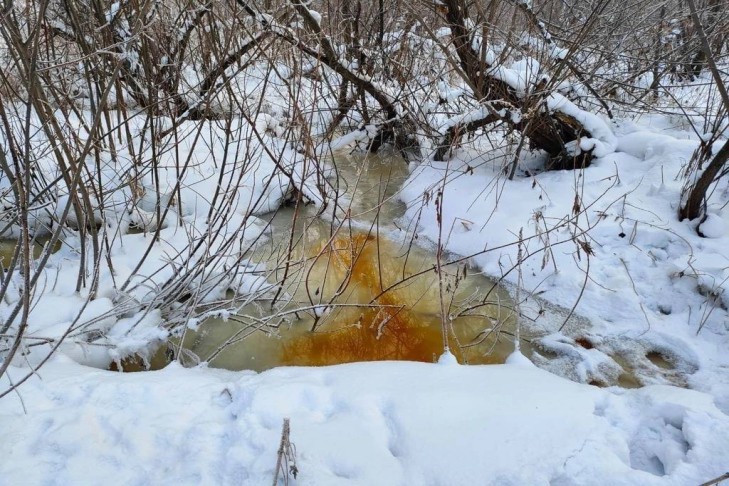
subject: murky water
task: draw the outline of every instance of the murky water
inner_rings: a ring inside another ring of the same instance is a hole
[[[207,319],[196,332],[187,331],[183,347],[212,366],[235,370],[244,369],[262,370],[285,365],[325,365],[357,361],[396,360],[434,361],[444,350],[444,329],[449,346],[460,362],[473,364],[502,363],[513,350],[515,320],[509,295],[489,279],[462,265],[444,266],[438,276],[435,254],[416,246],[411,233],[399,228],[397,221],[404,213],[405,205],[394,197],[409,173],[404,161],[370,155],[339,157],[336,161],[340,179],[331,183],[342,188],[340,217],[336,222],[317,217],[313,205],[282,209],[270,218],[272,237],[256,249],[252,258],[265,263],[270,270],[269,282],[282,282],[277,301],[248,306],[231,319]],[[125,370],[135,367],[128,361]],[[160,354],[155,361],[164,361]]]
[[[0,239],[0,260],[3,266],[8,266],[12,260],[16,247],[18,244],[18,240],[14,239]],[[51,239],[48,237],[35,239],[33,246],[33,258],[39,258],[46,244]],[[58,240],[52,252],[58,251],[61,248],[62,242]]]
[[[278,329],[265,328],[254,332],[255,320],[241,316],[230,320],[210,319],[203,324],[198,332],[187,334],[184,346],[206,361],[212,357],[211,365],[231,369],[250,369],[261,370],[283,365],[325,365],[356,361],[391,360],[410,360],[431,362],[443,352],[443,323],[441,313],[439,278],[432,266],[432,255],[418,248],[405,248],[384,238],[361,232],[353,232],[316,245],[313,241],[297,273],[289,276],[286,304],[278,310],[282,314]],[[501,363],[513,349],[513,333],[514,320],[508,296],[489,280],[477,274],[464,276],[463,266],[442,271],[447,318],[445,324],[450,347],[461,363]],[[216,353],[221,344],[240,331],[249,336]],[[249,309],[253,316],[260,319],[268,309]]]

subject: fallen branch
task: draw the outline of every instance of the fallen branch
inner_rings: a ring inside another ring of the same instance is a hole
[[[273,482],[273,486],[277,486],[279,479],[279,474],[282,474],[284,485],[288,485],[289,473],[295,480],[298,473],[298,470],[295,464],[295,456],[293,447],[290,441],[290,418],[284,418],[280,444],[277,455],[277,460]],[[287,467],[289,461],[293,463]]]

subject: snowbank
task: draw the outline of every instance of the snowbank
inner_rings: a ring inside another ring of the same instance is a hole
[[[539,312],[543,305],[530,297],[525,304],[535,321],[530,327],[545,336],[535,342],[536,348],[550,357],[535,356],[537,363],[556,373],[584,383],[617,384],[624,368],[636,373],[641,384],[661,383],[690,387],[710,393],[722,410],[729,413],[729,359],[725,351],[729,345],[729,253],[727,193],[720,185],[709,202],[705,239],[698,236],[695,222],[678,222],[677,213],[683,181],[678,176],[698,145],[678,131],[626,123],[614,126],[615,136],[604,138],[614,148],[584,171],[539,172],[535,157],[523,157],[519,176],[511,182],[503,176],[503,163],[511,161],[511,155],[496,156],[488,145],[460,149],[449,162],[427,162],[414,169],[400,196],[408,205],[406,221],[418,221],[417,236],[435,242],[441,233],[447,251],[470,257],[473,265],[514,285],[521,279],[524,291],[570,310],[587,319],[589,323],[551,322]],[[441,228],[438,224],[436,194],[444,187]],[[517,269],[520,232],[524,257],[520,275]],[[657,363],[656,356],[669,363]]]
[[[273,477],[283,418],[291,418],[291,439],[296,449],[297,485],[514,484],[632,484],[697,484],[723,473],[729,456],[729,419],[702,393],[657,385],[639,390],[603,389],[579,385],[535,368],[519,365],[473,366],[395,362],[366,363],[320,368],[282,368],[259,374],[234,373],[208,369],[183,369],[174,364],[158,372],[123,374],[86,368],[59,357],[19,391],[27,412],[16,395],[0,401],[0,425],[4,438],[0,447],[0,484],[269,484]]]

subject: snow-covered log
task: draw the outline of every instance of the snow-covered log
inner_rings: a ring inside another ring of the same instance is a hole
[[[474,49],[465,6],[458,0],[447,0],[443,2],[445,16],[460,67],[459,71],[473,91],[473,95],[483,106],[498,104],[510,105],[519,111],[519,116],[514,116],[514,110],[490,108],[485,116],[450,127],[437,147],[434,159],[442,160],[450,147],[457,143],[459,136],[498,121],[507,123],[510,128],[518,131],[528,138],[533,148],[545,151],[550,159],[549,168],[554,169],[570,169],[588,167],[593,157],[593,150],[599,145],[608,150],[614,149],[614,138],[608,126],[594,115],[586,112],[562,97],[545,89],[547,84],[539,82],[534,86],[522,86],[526,81],[513,70],[500,66],[486,56],[482,56]]]

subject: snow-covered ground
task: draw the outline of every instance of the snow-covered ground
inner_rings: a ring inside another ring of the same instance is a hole
[[[280,368],[259,374],[208,369],[185,369],[173,364],[161,371],[127,374],[88,369],[59,356],[20,390],[26,410],[17,395],[0,401],[0,421],[4,439],[0,448],[0,484],[270,484],[273,480],[284,417],[290,419],[290,440],[295,448],[296,484],[407,485],[497,484],[501,485],[696,484],[725,472],[729,448],[729,421],[705,393],[658,385],[635,390],[605,389],[576,384],[516,359],[514,364],[486,366],[461,366],[449,361],[433,364],[399,362],[362,363],[320,368]]]
[[[418,234],[436,242],[440,232],[449,250],[462,255],[474,255],[471,262],[488,274],[516,284],[520,278],[523,291],[569,309],[577,303],[576,312],[591,321],[589,326],[539,321],[538,303],[532,303],[533,326],[548,334],[537,342],[538,348],[557,356],[541,361],[542,366],[578,381],[614,385],[622,369],[617,360],[639,371],[641,383],[673,383],[712,393],[719,408],[729,413],[729,358],[725,352],[729,344],[729,210],[729,185],[721,181],[709,203],[707,220],[700,226],[705,238],[697,236],[697,222],[676,220],[682,182],[679,175],[698,144],[676,130],[649,124],[623,123],[616,126],[617,151],[598,158],[588,170],[549,172],[509,181],[501,174],[503,159],[479,155],[478,149],[460,150],[451,161],[418,165],[401,193],[409,205],[408,216],[419,221]],[[442,229],[438,225],[434,196],[441,187],[447,178],[442,204]],[[671,363],[673,370],[661,369],[645,357],[655,352]],[[517,268],[519,233],[522,237],[523,260],[520,275]],[[525,172],[531,169],[527,160],[520,168]]]
[[[166,338],[171,319],[193,326],[206,316],[175,315],[174,302],[162,310],[155,308],[174,272],[189,272],[187,287],[202,305],[226,297],[226,292],[255,293],[268,284],[242,257],[249,241],[265,234],[265,223],[257,217],[282,203],[290,183],[312,173],[305,156],[281,139],[275,104],[255,119],[225,127],[188,122],[179,127],[181,144],[155,157],[159,173],[140,176],[143,193],[127,182],[135,157],[124,147],[89,173],[98,173],[109,196],[105,224],[113,267],[101,265],[97,295],[75,291],[80,244],[70,232],[61,251],[50,257],[34,295],[26,337],[66,340],[54,357],[0,403],[0,484],[272,484],[283,421],[289,418],[297,473],[289,484],[416,485],[494,484],[499,485],[698,484],[729,472],[729,185],[723,179],[713,192],[699,238],[695,222],[677,220],[684,166],[697,146],[697,138],[666,116],[650,116],[613,124],[579,109],[556,92],[546,106],[580,120],[594,136],[573,146],[600,155],[586,171],[540,172],[538,157],[523,156],[515,180],[506,179],[503,168],[514,154],[491,147],[486,136],[457,150],[449,161],[415,163],[398,197],[408,206],[399,226],[417,234],[420,245],[431,246],[440,238],[451,255],[470,256],[471,267],[503,281],[519,297],[524,324],[535,338],[533,364],[517,353],[503,366],[461,366],[445,355],[438,364],[391,362],[349,364],[323,368],[280,368],[258,374],[172,364],[160,371],[124,374],[101,370],[111,360],[149,348]],[[0,392],[27,375],[50,347],[36,346],[19,356],[0,381]],[[3,321],[20,300],[20,286],[11,289],[0,304]],[[374,131],[366,127],[336,140],[336,148],[363,141]],[[494,74],[516,86],[527,82],[516,66]],[[483,114],[475,111],[432,125],[446,127]],[[55,206],[42,209],[60,215],[68,195],[60,194]],[[42,166],[49,181],[58,175],[52,159]],[[641,389],[616,387],[627,373]],[[156,220],[159,202],[171,208],[165,221]],[[565,323],[554,316],[573,313],[581,318]],[[301,184],[307,197],[316,200],[315,187]],[[201,276],[193,270],[204,259],[209,265]],[[562,313],[541,312],[547,304],[561,307]],[[47,223],[42,211],[34,215],[40,228]],[[447,86],[443,98],[459,97]],[[87,342],[95,330],[104,338]],[[209,232],[217,217],[218,233]]]
[[[281,368],[258,374],[171,365],[160,371],[124,374],[89,368],[59,353],[23,386],[0,402],[0,484],[268,484],[273,482],[283,420],[289,417],[297,474],[291,484],[500,484],[582,485],[587,484],[698,484],[723,474],[729,467],[729,373],[727,316],[729,264],[729,220],[726,185],[719,187],[712,198],[703,238],[697,236],[694,223],[675,220],[681,182],[677,175],[697,144],[673,129],[640,120],[615,126],[617,152],[606,154],[585,171],[541,173],[528,178],[529,160],[521,165],[522,176],[510,182],[501,175],[501,164],[481,157],[477,146],[461,149],[449,162],[420,164],[413,170],[400,195],[409,208],[404,222],[418,220],[417,233],[435,242],[439,231],[434,200],[422,196],[444,186],[442,232],[447,248],[455,254],[473,255],[472,264],[514,286],[521,279],[524,313],[537,319],[528,326],[539,332],[537,364],[569,380],[536,367],[518,354],[503,366],[461,366],[444,356],[438,364],[391,362],[350,364],[323,368]],[[580,298],[575,312],[584,318],[574,328],[538,315],[540,303],[529,294],[569,309]],[[61,328],[69,317],[52,312],[68,294],[37,308],[48,332],[54,319]],[[631,369],[644,388],[596,387],[587,384],[615,385],[623,365]],[[20,361],[2,379],[2,389],[28,371]],[[524,260],[521,273],[509,271],[516,262],[521,230]],[[135,252],[133,240],[144,235],[128,235],[119,250]],[[648,359],[660,355],[668,369]]]

